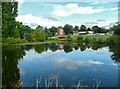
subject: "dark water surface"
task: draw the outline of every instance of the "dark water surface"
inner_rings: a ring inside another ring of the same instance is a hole
[[[2,80],[3,86],[12,86],[12,84],[17,84],[18,86],[20,82],[22,87],[50,86],[64,86],[68,87],[77,86],[80,82],[81,86],[84,86],[93,87],[96,83],[100,84],[99,87],[118,87],[120,83],[119,75],[120,69],[119,71],[120,66],[119,62],[120,56],[120,47],[118,46],[114,46],[99,44],[79,43],[70,43],[64,42],[58,43],[53,42],[55,43],[50,43],[22,45],[15,45],[3,46],[2,51],[3,49],[2,56]]]

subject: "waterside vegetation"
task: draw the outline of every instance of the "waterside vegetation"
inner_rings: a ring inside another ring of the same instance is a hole
[[[91,42],[115,44],[119,44],[120,42],[119,40],[120,36],[120,24],[115,25],[112,27],[108,29],[102,27],[94,26],[92,28],[88,28],[84,25],[81,25],[81,27],[77,26],[73,27],[72,25],[66,24],[66,25],[62,27],[62,26],[57,27],[53,26],[50,28],[44,27],[39,25],[34,29],[26,25],[25,25],[21,22],[16,21],[16,17],[18,16],[18,3],[13,0],[10,1],[12,2],[3,2],[2,5],[2,44],[12,44],[21,43],[36,42],[53,41],[71,41],[75,42],[76,41],[80,42],[82,41],[86,42],[90,41]],[[108,33],[110,34],[108,35],[79,35],[77,36],[73,35],[73,32],[81,32],[84,31],[88,34],[88,31],[93,31],[95,33]],[[56,34],[58,30],[58,28],[62,28],[64,30],[64,34],[65,38],[61,39],[56,36]],[[109,35],[111,34],[112,32],[112,35]]]

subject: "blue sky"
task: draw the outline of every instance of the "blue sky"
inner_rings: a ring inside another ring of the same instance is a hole
[[[39,25],[44,26],[44,27],[47,26],[48,28],[52,26],[64,26],[65,24],[69,24],[74,26],[76,25],[81,26],[81,24],[83,24],[87,26],[87,27],[91,27],[97,25],[101,27],[105,27],[108,28],[113,25],[114,25],[114,23],[118,22],[118,2],[97,2],[99,1],[93,2],[27,2],[22,0],[19,5],[18,16],[16,19],[18,21],[22,22],[26,25],[28,25],[34,28]]]

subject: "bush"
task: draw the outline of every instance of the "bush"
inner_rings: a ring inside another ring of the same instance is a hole
[[[114,35],[110,37],[109,40],[110,44],[119,44],[120,42],[119,38],[120,40],[119,36],[115,35]]]
[[[27,33],[26,36],[26,40],[30,42],[33,41],[33,35],[31,33]]]
[[[67,41],[72,41],[73,39],[72,40],[72,35],[70,34],[68,34],[66,38],[67,38]]]
[[[26,43],[29,42],[25,39],[22,39],[18,38],[8,37],[7,40],[8,40],[10,44],[22,43]]]
[[[45,39],[45,33],[42,31],[36,30],[34,33],[35,42],[36,41],[44,41]]]
[[[101,38],[99,38],[97,42],[100,43],[104,43],[105,41]]]
[[[85,39],[85,42],[89,42],[90,40],[87,36]]]
[[[78,36],[77,39],[79,41],[83,41],[83,37],[82,36]]]
[[[94,41],[98,40],[94,37],[91,39]]]

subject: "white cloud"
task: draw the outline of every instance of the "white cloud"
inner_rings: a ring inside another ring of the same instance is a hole
[[[97,2],[93,2],[90,4],[99,4],[101,2],[95,1]]]
[[[97,21],[93,23],[92,21],[92,23],[88,22],[87,22],[84,24],[88,27],[92,27],[98,25],[96,26],[102,27],[109,28],[113,26],[113,24],[114,26],[117,21],[118,21],[118,17],[114,17],[116,18],[112,18],[104,21]]]
[[[62,26],[63,24],[62,23],[58,21],[54,21],[49,19],[47,19],[40,17],[34,16],[31,14],[28,14],[24,15],[19,15],[16,19],[16,21],[19,21],[25,23],[25,24],[30,26],[30,25],[34,23],[35,24],[37,24],[45,27],[45,26],[49,27],[54,26]],[[36,26],[32,26],[32,28],[36,28]]]
[[[102,12],[107,10],[109,9],[93,9],[93,7],[79,7],[77,4],[73,3],[69,3],[71,4],[61,5],[55,5],[54,8],[53,14],[57,16],[68,16],[74,14],[92,14]]]

